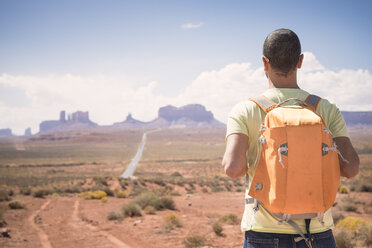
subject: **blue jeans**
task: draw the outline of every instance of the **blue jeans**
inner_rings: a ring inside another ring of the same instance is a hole
[[[287,234],[267,233],[251,231],[246,231],[245,234],[244,248],[308,248],[304,240],[299,240],[300,235],[292,234]],[[313,239],[312,246],[314,248],[336,248],[335,241],[333,236],[332,229],[324,232],[311,234]]]

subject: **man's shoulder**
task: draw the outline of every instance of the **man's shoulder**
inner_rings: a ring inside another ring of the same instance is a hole
[[[329,100],[325,98],[321,98],[318,105],[317,110],[318,113],[326,114],[333,111],[338,110],[336,104]]]
[[[248,99],[247,100],[241,101],[236,104],[235,104],[230,113],[231,114],[246,114],[252,111],[256,108],[256,104],[252,101]]]

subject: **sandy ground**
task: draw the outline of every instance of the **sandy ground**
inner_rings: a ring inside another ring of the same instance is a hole
[[[223,230],[224,236],[217,236],[212,229],[212,224],[218,220],[220,216],[230,213],[235,213],[239,218],[239,223],[243,210],[243,200],[244,194],[240,192],[222,192],[218,193],[198,193],[173,197],[176,204],[177,210],[173,211],[169,210],[159,211],[154,215],[147,215],[143,213],[142,217],[126,218],[121,221],[108,221],[107,216],[110,211],[120,211],[123,205],[134,199],[121,199],[110,197],[107,203],[103,203],[98,200],[85,200],[76,196],[64,197],[48,197],[44,199],[22,196],[14,198],[25,203],[28,208],[20,210],[9,210],[3,215],[10,230],[11,238],[0,238],[0,247],[38,247],[45,248],[56,247],[101,247],[135,248],[148,247],[156,248],[179,247],[184,247],[183,241],[186,236],[194,234],[205,236],[206,242],[204,247],[242,247],[243,237],[239,225],[233,225],[223,224]],[[164,226],[164,217],[170,214],[176,214],[182,222],[182,227],[167,231]],[[344,216],[360,216],[368,222],[372,222],[371,215],[344,212]],[[368,202],[371,198],[372,193],[355,193],[360,200]],[[338,203],[345,195],[339,194],[337,198]]]
[[[223,225],[225,235],[221,237],[214,233],[211,225],[221,216],[228,213],[235,213],[240,217],[243,210],[243,193],[222,192],[212,194],[200,193],[184,196],[174,197],[177,209],[176,211],[167,210],[158,212],[154,215],[145,215],[141,217],[127,218],[120,222],[107,220],[107,214],[111,211],[119,211],[123,205],[132,199],[124,199],[110,198],[106,204],[96,200],[86,200],[76,197],[49,197],[45,199],[38,199],[30,197],[20,196],[16,198],[26,203],[27,209],[19,210],[8,210],[4,216],[10,230],[11,238],[0,238],[0,247],[40,247],[44,248],[55,247],[118,247],[122,248],[133,247],[184,247],[183,240],[188,234],[196,234],[206,236],[206,247],[241,247],[243,240],[243,236],[240,231],[239,225]],[[164,228],[164,217],[172,213],[179,216],[183,226],[169,231]]]

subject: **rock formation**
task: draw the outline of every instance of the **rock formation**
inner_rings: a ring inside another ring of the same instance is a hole
[[[146,127],[147,122],[144,122],[137,120],[132,117],[131,113],[129,113],[126,118],[126,120],[122,122],[114,123],[112,127],[117,128],[136,128],[142,128]]]
[[[12,136],[12,130],[8,128],[4,129],[0,129],[0,136]]]
[[[225,128],[225,124],[220,122],[215,119],[211,111],[207,111],[203,105],[197,104],[190,104],[178,108],[170,105],[160,108],[158,112],[158,118],[148,123],[148,128],[165,128],[169,127],[174,128]]]
[[[31,128],[27,128],[25,131],[24,136],[32,136]]]
[[[53,120],[43,121],[40,125],[40,133],[51,131],[62,131],[80,129],[88,129],[98,127],[98,125],[90,120],[89,117],[89,113],[80,111],[75,112],[70,115],[69,115],[67,121],[65,115],[66,115],[65,111],[61,111],[60,114],[60,119],[58,120]]]
[[[168,121],[176,121],[182,118],[185,118],[193,121],[200,122],[208,122],[212,120],[213,120],[213,116],[212,112],[208,111],[206,111],[205,107],[199,104],[191,104],[178,108],[170,105],[163,107],[161,107],[158,112],[158,118],[162,118]]]
[[[150,122],[142,122],[134,119],[131,114],[128,114],[126,120],[122,122],[116,123],[111,127],[116,128],[225,128],[225,124],[222,123],[214,119],[214,117],[211,111],[207,111],[203,105],[197,104],[190,104],[178,108],[174,106],[169,105],[162,107],[158,110],[158,117]]]

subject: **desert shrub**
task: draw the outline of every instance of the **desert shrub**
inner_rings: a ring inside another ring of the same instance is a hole
[[[1,189],[0,192],[0,201],[10,201],[11,199],[8,193],[9,192],[3,189]]]
[[[244,185],[241,181],[240,179],[235,179],[234,178],[233,183],[235,187],[239,187]]]
[[[238,224],[238,219],[236,214],[230,213],[231,214],[227,214],[220,217],[220,221],[227,224],[234,225]]]
[[[332,211],[332,215],[334,222],[335,226],[340,220],[344,219],[345,216],[340,212],[338,211]]]
[[[173,173],[169,176],[174,177],[181,177],[182,178],[183,177],[180,173],[176,171],[176,172]]]
[[[347,202],[342,205],[342,206],[345,211],[350,212],[355,212],[357,211],[357,207],[354,203],[350,202]]]
[[[145,192],[140,194],[136,201],[137,204],[143,209],[148,206],[152,206],[156,209],[159,209],[159,196],[153,192]]]
[[[203,187],[202,190],[203,193],[208,193],[209,192],[207,188]]]
[[[100,190],[96,190],[98,191],[95,191],[91,193],[90,192],[91,199],[100,199],[107,196],[106,192]]]
[[[336,228],[341,229],[345,229],[350,231],[354,233],[355,235],[364,225],[365,227],[366,223],[363,219],[356,217],[347,217],[341,220],[340,220],[336,226]]]
[[[210,188],[212,192],[221,192],[226,190],[220,186],[218,178],[213,179],[215,180],[210,180],[206,183]]]
[[[344,210],[350,212],[356,212],[357,210],[357,204],[359,204],[361,203],[360,200],[356,199],[355,197],[351,197],[347,196],[342,199],[342,205],[341,205]]]
[[[103,177],[99,176],[95,176],[97,177],[93,177],[93,181],[97,184],[95,185],[101,185],[108,186],[107,179]]]
[[[138,179],[139,184],[141,184],[143,186],[147,186],[147,185],[144,179]]]
[[[148,214],[152,214],[152,215],[156,213],[156,209],[152,206],[148,205],[150,206],[146,206],[144,209],[145,213]]]
[[[7,191],[9,196],[14,196],[14,192],[13,189],[8,189]]]
[[[372,215],[372,207],[367,204],[363,206],[364,213],[370,215]]]
[[[230,192],[232,188],[232,185],[227,181],[224,182],[224,183],[226,190]]]
[[[55,197],[59,197],[61,195],[57,193],[53,193],[52,196]]]
[[[341,228],[343,229],[336,229],[334,235],[335,240],[337,248],[350,248],[354,247],[354,244],[352,242],[353,238],[353,234],[349,230],[345,229]]]
[[[186,248],[195,248],[199,247],[204,246],[205,241],[205,237],[200,235],[188,235],[184,240],[183,242]]]
[[[175,182],[178,186],[179,186],[183,187],[185,183],[186,182],[182,179],[180,179]]]
[[[31,195],[32,193],[32,192],[31,188],[27,187],[24,187],[20,189],[20,194],[25,195]]]
[[[8,208],[8,206],[3,204],[0,204],[0,227],[2,227],[6,226],[6,223],[3,219],[3,215]]]
[[[105,196],[100,199],[100,200],[102,203],[106,203],[108,200],[109,199]]]
[[[116,197],[119,198],[127,198],[128,196],[126,192],[127,191],[119,190],[117,191],[116,192]]]
[[[92,199],[91,194],[91,192],[86,191],[84,192],[80,192],[82,193],[78,194],[78,196],[86,200],[91,199]]]
[[[372,224],[371,224],[361,227],[361,229],[359,231],[359,236],[360,238],[363,242],[365,246],[370,247],[372,246]]]
[[[12,209],[23,209],[25,208],[25,204],[23,202],[15,200],[16,201],[10,201],[8,204],[9,208]]]
[[[194,194],[195,192],[195,190],[194,189],[185,187],[186,193],[189,194]]]
[[[121,220],[123,219],[123,215],[121,213],[112,211],[108,213],[107,219],[110,221],[117,220]]]
[[[129,181],[130,180],[121,178],[119,179],[119,183],[121,187],[121,188],[125,190],[127,187],[128,185],[129,187]]]
[[[106,187],[104,188],[103,189],[103,190],[106,194],[108,196],[114,196],[114,191],[109,188],[110,187]]]
[[[158,210],[166,209],[175,210],[175,205],[173,199],[169,197],[161,197],[153,192],[147,192],[143,193],[137,198],[136,203],[144,210],[147,206],[151,206]]]
[[[347,196],[343,198],[342,201],[343,202],[349,202],[355,204],[360,204],[361,202],[360,200],[355,197],[353,197]]]
[[[38,190],[34,191],[32,195],[34,196],[32,197],[39,198],[45,198],[43,197],[47,195],[47,192],[43,189],[36,189]]]
[[[176,209],[175,204],[172,198],[168,197],[161,197],[159,200],[159,202],[160,206],[159,204],[160,209],[165,209],[174,210]]]
[[[195,190],[195,187],[193,183],[191,182],[188,183],[191,189]]]
[[[63,192],[66,193],[70,193],[75,194],[73,193],[78,193],[82,192],[82,191],[81,187],[80,187],[76,185],[72,186],[68,186],[62,189]]]
[[[130,192],[130,196],[137,196],[142,194],[143,193],[148,191],[147,189],[142,187],[137,184],[132,184],[131,187],[132,187],[132,191]]]
[[[160,186],[164,186],[162,187],[166,186],[166,184],[162,178],[156,178],[153,180],[153,184],[154,183]]]
[[[170,214],[165,217],[165,222],[164,226],[166,230],[172,230],[176,227],[182,227],[182,224],[178,216],[174,214]]]
[[[223,236],[223,229],[222,225],[218,222],[214,222],[212,226],[212,228],[214,232],[217,236]]]
[[[349,193],[349,189],[345,186],[344,185],[340,185],[338,189],[338,192],[342,194],[346,194]]]
[[[361,192],[372,192],[372,183],[364,183],[360,185],[359,190]]]
[[[127,204],[122,208],[122,212],[123,216],[128,217],[142,216],[141,211],[141,207],[137,204],[133,202]]]

